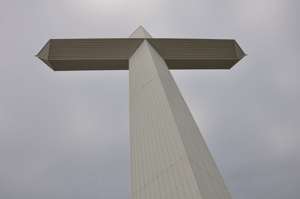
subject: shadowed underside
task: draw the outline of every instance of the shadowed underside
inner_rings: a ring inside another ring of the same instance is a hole
[[[37,56],[50,67],[54,70],[60,71],[79,70],[128,70],[129,59],[141,43],[145,39],[152,45],[166,62],[170,70],[171,69],[229,69],[245,56],[244,53],[235,40],[201,39],[176,39],[154,38],[149,38],[119,38],[96,39],[51,39],[38,54]]]

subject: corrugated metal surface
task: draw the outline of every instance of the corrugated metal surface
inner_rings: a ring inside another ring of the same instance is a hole
[[[151,51],[153,59],[157,68],[159,77],[169,104],[169,106],[172,111],[174,119],[184,147],[186,153],[200,192],[203,199],[230,199],[231,197],[226,187],[214,161],[202,136],[183,98],[178,89],[176,84],[169,71],[165,69],[164,64],[165,66],[164,60],[152,49]]]
[[[244,52],[239,48],[237,51],[236,45],[239,45],[233,40],[204,39],[149,39],[149,41],[152,45],[166,62],[170,69],[228,69],[230,68],[241,59],[244,57]]]
[[[149,49],[150,45],[145,42],[138,49],[130,60],[130,68],[129,72],[130,80],[130,137],[131,153],[132,199],[180,199],[184,198],[195,199],[201,198],[194,175],[187,156],[171,110],[168,103],[169,103],[156,67],[162,67],[155,64]],[[167,66],[163,66],[167,70]]]
[[[128,61],[130,57],[141,43],[144,39],[136,38],[129,38],[127,39],[53,39],[48,42],[38,55],[38,57],[55,70],[128,70]],[[166,39],[146,38],[166,62],[170,69],[229,69],[236,63],[243,58],[245,54],[234,40],[220,40],[198,39]]]
[[[181,199],[185,198],[194,199],[231,199],[227,190],[203,139],[192,116],[187,107],[171,75],[165,62],[148,42],[144,42],[135,53],[130,60],[130,90],[130,131],[131,153],[132,199]]]
[[[130,57],[134,52],[143,40],[141,39],[52,39],[45,45],[49,46],[48,51],[48,57],[45,57],[45,48],[41,50],[41,51],[37,56],[44,61],[48,62],[49,66],[54,70],[128,70],[128,61]]]

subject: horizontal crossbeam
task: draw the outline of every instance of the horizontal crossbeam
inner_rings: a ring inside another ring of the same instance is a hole
[[[38,54],[38,57],[54,70],[60,71],[81,70],[128,70],[129,59],[140,45],[145,38],[109,38],[107,39],[51,39]],[[170,70],[171,69],[229,69],[246,55],[245,54],[235,40],[207,39],[174,39],[146,38],[149,42],[157,51],[166,62]]]

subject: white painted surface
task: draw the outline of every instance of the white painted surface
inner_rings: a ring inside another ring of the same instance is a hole
[[[129,60],[130,122],[131,171],[131,189],[132,199],[230,199],[231,197],[226,187],[213,159],[197,126],[165,62],[146,39],[143,42]],[[130,37],[147,38],[152,36],[142,27],[139,27]]]
[[[194,199],[229,199],[231,198],[228,192],[196,124],[178,89],[174,80],[171,75],[165,62],[151,45],[145,40],[136,51],[129,61],[130,89],[130,131],[131,153],[131,187],[133,199],[182,199],[187,198]]]

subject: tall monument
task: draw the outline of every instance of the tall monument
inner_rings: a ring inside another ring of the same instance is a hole
[[[84,70],[129,70],[130,112],[131,181],[131,191],[132,199],[231,199],[230,195],[202,136],[171,74],[169,69],[229,69],[246,55],[244,53],[235,40],[185,39],[153,38],[143,27],[139,27],[129,38],[81,39],[51,39],[44,47],[37,56],[55,71]]]

